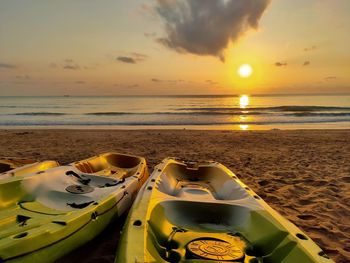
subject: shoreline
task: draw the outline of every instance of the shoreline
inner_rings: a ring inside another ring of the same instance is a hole
[[[209,131],[220,131],[224,130],[227,131],[231,130],[236,131],[242,130],[243,131],[254,131],[285,130],[350,130],[350,122],[329,122],[327,123],[299,123],[277,124],[245,124],[247,123],[228,125],[220,125],[216,124],[210,125],[59,125],[55,126],[51,125],[28,125],[4,126],[0,125],[0,130],[186,130]]]
[[[187,129],[171,130],[167,129],[129,130],[109,129],[105,130],[77,129],[0,129],[0,156],[7,156],[33,158],[38,160],[53,159],[65,164],[104,152],[114,151],[144,156],[147,160],[150,170],[164,158],[171,156],[194,160],[216,160],[229,168],[272,207],[303,230],[308,235],[336,262],[350,262],[350,223],[348,219],[350,215],[350,162],[350,129],[276,130],[243,131],[237,130],[191,130]],[[104,258],[106,262],[113,262],[119,229],[115,231],[106,231],[96,240],[65,257],[65,262],[73,262],[80,258],[88,259],[87,262],[92,262],[98,258]]]

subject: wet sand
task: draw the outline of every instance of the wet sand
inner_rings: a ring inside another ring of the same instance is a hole
[[[266,131],[200,131],[178,130],[135,130],[131,131],[119,130],[0,130],[0,156],[26,157],[40,160],[51,159],[56,160],[63,164],[86,158],[99,153],[113,151],[138,155],[146,157],[150,169],[165,157],[174,156],[194,160],[216,160],[227,166],[276,210],[293,222],[303,230],[336,262],[350,262],[350,130],[306,130],[282,131],[278,130]],[[110,227],[95,240],[64,258],[59,262],[113,262],[117,241],[124,219],[120,219],[118,223]]]

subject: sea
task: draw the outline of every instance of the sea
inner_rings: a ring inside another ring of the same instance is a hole
[[[178,129],[257,130],[280,129],[350,129],[350,94],[336,95],[323,94],[315,95],[303,95],[236,95],[214,96],[210,95],[176,96],[123,96],[119,97],[107,96],[96,96],[92,97],[74,96],[26,97],[0,97],[0,128],[4,129],[23,128],[60,128],[67,129],[71,128],[106,129]]]

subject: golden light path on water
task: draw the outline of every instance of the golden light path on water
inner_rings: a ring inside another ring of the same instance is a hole
[[[249,96],[247,95],[241,95],[239,99],[239,103],[240,107],[242,110],[249,106],[250,101],[249,100]],[[247,130],[249,129],[249,125],[245,124],[240,124],[239,126],[240,130]],[[245,121],[246,117],[244,114],[248,112],[246,111],[242,111],[242,115],[239,116],[240,121]]]

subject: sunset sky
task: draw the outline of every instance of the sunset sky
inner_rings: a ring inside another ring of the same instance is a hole
[[[289,93],[350,93],[350,0],[166,0],[160,1],[130,0],[126,1],[104,0],[53,0],[49,1],[31,0],[0,0],[0,95],[109,95],[236,94]],[[236,73],[241,64],[250,64],[254,72],[249,78],[243,78]]]

